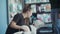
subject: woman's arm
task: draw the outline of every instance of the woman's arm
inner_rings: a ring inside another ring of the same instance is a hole
[[[25,25],[21,26],[16,25],[16,22],[12,21],[10,25],[11,28],[18,29],[22,29],[27,32],[28,31],[30,31],[29,27]]]
[[[16,22],[12,21],[10,25],[11,28],[18,29],[22,29],[22,27],[17,25],[16,26]]]

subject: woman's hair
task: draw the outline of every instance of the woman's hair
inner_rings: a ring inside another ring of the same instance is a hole
[[[23,9],[23,13],[27,13],[26,12],[31,10],[31,8],[29,4],[27,7],[26,5]]]

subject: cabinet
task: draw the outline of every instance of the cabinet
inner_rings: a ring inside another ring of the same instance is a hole
[[[40,30],[39,29],[37,31],[39,30],[40,33],[44,32],[45,33],[49,32],[52,33],[53,32],[53,27],[52,27],[53,23],[52,23],[52,19],[51,19],[51,4],[50,3],[49,0],[29,0],[29,1],[25,0],[25,4],[30,4],[31,5],[32,11],[33,12],[33,15],[32,16],[33,16],[33,23],[37,24],[38,27],[42,28]],[[41,24],[39,25],[39,23],[41,23],[41,22],[44,23],[44,26],[43,27],[40,27],[41,26]],[[39,22],[38,20],[40,20]],[[46,32],[46,31],[48,31]],[[36,23],[35,22],[36,22]],[[38,23],[37,23],[38,22]],[[38,25],[39,25],[39,26]]]

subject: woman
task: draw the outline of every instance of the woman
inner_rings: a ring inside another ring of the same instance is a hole
[[[10,24],[7,29],[6,34],[12,34],[19,31],[20,29],[20,31],[24,31],[27,32],[31,30],[28,28],[29,24],[29,19],[32,14],[31,8],[30,7],[26,7],[22,10],[24,11],[20,14],[16,14],[13,19],[11,23]],[[32,25],[31,27],[33,27]],[[36,34],[36,31],[35,32]]]

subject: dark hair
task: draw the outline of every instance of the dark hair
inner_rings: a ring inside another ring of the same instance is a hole
[[[27,7],[26,5],[23,9],[23,13],[27,13],[26,12],[31,10],[31,6],[29,4]]]

